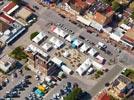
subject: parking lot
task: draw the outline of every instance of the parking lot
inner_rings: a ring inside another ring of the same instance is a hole
[[[50,10],[47,10],[39,6],[39,11],[38,9],[37,13],[39,16],[38,21],[30,27],[27,33],[25,34],[11,46],[6,48],[4,52],[6,53],[10,51],[21,44],[25,47],[29,44],[31,43],[30,38],[29,38],[31,33],[37,31],[42,31],[47,33],[49,30],[50,32],[50,23],[54,23],[55,24],[59,23],[65,25],[63,26],[75,33],[74,35],[81,40],[81,41],[90,45],[98,51],[100,55],[104,57],[107,60],[105,66],[106,67],[110,69],[113,69],[114,71],[111,72],[113,72],[116,70],[112,68],[117,67],[117,66],[109,66],[108,63],[110,60],[111,59],[115,59],[115,61],[119,61],[118,56],[119,54],[120,59],[124,59],[124,54],[129,64],[134,64],[134,60],[132,56],[125,52],[123,52],[120,54],[115,47],[101,39],[100,37],[96,36],[96,33],[91,33],[93,34],[88,33],[86,29],[84,28],[78,28],[80,27],[76,25],[71,23],[67,18],[62,18],[55,12],[49,9]],[[94,86],[98,81],[99,80],[92,80],[90,76],[91,75],[79,76],[78,74],[74,73],[72,76],[68,76],[68,78],[63,80],[60,82],[59,82],[57,86],[49,91],[48,94],[45,95],[45,98],[50,99],[53,95],[54,94],[59,92],[63,87],[63,85],[69,81],[73,82],[77,82],[82,89],[89,92],[91,91],[91,94],[96,94],[98,90],[102,89],[103,86],[104,88],[104,82],[100,81],[98,82],[102,82],[97,84],[98,86],[101,84],[102,87],[100,89],[99,86],[95,91],[93,91],[89,90],[93,87],[95,88]],[[77,66],[79,63],[83,63],[83,62],[87,57],[91,57],[89,55],[82,53],[79,52],[79,50],[70,49],[71,44],[69,42],[65,41],[65,39],[56,35],[56,34],[52,32],[53,33],[48,33],[48,34],[49,38],[53,36],[57,37],[58,38],[66,43],[65,47],[63,49],[65,52],[65,48],[69,48],[69,50],[75,51],[79,54],[81,54],[82,58],[81,58],[82,60],[76,65],[77,62],[73,64],[71,64],[69,63],[69,59],[67,59],[62,56],[61,58],[74,72],[78,66]],[[13,88],[15,84],[21,81],[24,77],[25,76],[18,75],[18,78],[13,79],[10,77],[9,76],[10,80],[14,80],[10,82],[9,83],[0,93],[1,96],[4,96],[6,92]],[[20,94],[20,98],[16,98],[15,100],[24,100],[24,97],[28,96],[29,94],[32,90],[32,88],[36,86],[38,82],[33,78],[29,80],[33,83],[23,91]],[[107,46],[107,50],[109,50],[112,54],[112,56],[107,54],[106,53],[95,46],[98,42],[102,42],[103,43]],[[53,49],[52,51],[47,54],[50,54],[52,58],[53,57],[55,56],[55,53],[60,52],[63,50],[59,50]],[[108,78],[112,78],[111,79],[117,75],[119,71],[123,69],[119,67],[119,68],[116,73],[112,76],[110,75]],[[30,72],[31,73],[27,72],[26,73],[25,75],[29,74],[34,76],[34,74]],[[84,37],[84,39],[78,37],[80,35]],[[107,80],[107,78],[108,77],[104,77],[103,79]],[[32,1],[32,5],[34,1],[29,0],[30,2]],[[44,41],[47,42],[48,42],[48,40]],[[113,73],[108,73],[111,74],[112,74]],[[115,63],[116,64],[119,62]],[[74,67],[72,66],[75,65]],[[63,30],[65,30],[64,28]],[[35,44],[34,42],[33,44]],[[93,59],[95,59],[94,57]],[[100,79],[101,81],[101,78]]]
[[[35,74],[33,72],[29,71],[23,70],[23,74],[25,75],[21,75],[20,72],[17,71],[16,74],[17,72],[17,76],[13,77],[13,75],[7,77],[9,81],[10,82],[6,84],[2,89],[1,91],[0,89],[0,94],[1,98],[4,97],[8,97],[9,95],[13,95],[15,96],[14,100],[20,100],[20,99],[24,100],[26,96],[28,96],[30,92],[31,92],[33,87],[35,87],[38,83],[39,82],[35,80]],[[28,77],[25,76],[29,75],[32,76],[32,77],[28,79],[30,81],[24,81],[24,79]],[[21,87],[21,84],[23,84],[25,85]],[[26,82],[28,83],[25,83]]]

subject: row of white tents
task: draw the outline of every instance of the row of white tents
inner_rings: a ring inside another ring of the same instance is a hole
[[[86,72],[87,72],[89,68],[93,66],[97,69],[99,70],[103,68],[103,66],[97,62],[89,58],[85,60],[76,70],[77,73],[81,76]]]
[[[90,67],[93,66],[97,69],[99,69],[99,70],[103,68],[103,66],[97,62],[89,58],[85,60],[76,70],[77,73],[81,76],[86,72],[87,72]],[[56,57],[52,58],[51,61],[55,63],[60,69],[61,67],[61,70],[67,74],[71,74],[72,72],[72,70],[65,65],[63,61]]]

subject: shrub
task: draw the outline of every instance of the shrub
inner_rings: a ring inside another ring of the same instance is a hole
[[[39,34],[39,32],[35,32],[31,34],[30,39],[31,40]]]

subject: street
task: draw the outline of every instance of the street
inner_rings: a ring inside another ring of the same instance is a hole
[[[101,39],[100,37],[95,36],[95,34],[89,34],[84,27],[82,29],[77,26],[73,24],[66,18],[65,19],[60,17],[56,12],[46,8],[46,9],[38,4],[33,0],[25,0],[23,1],[29,2],[30,6],[35,5],[39,6],[39,10],[37,11],[36,12],[38,16],[38,18],[37,22],[33,24],[23,36],[18,39],[15,43],[10,46],[5,47],[5,48],[2,53],[7,54],[8,54],[16,47],[21,45],[25,47],[29,45],[32,41],[31,42],[30,37],[31,33],[38,31],[38,32],[42,31],[44,32],[48,32],[49,27],[48,24],[51,23],[55,23],[53,24],[59,23],[63,24],[67,27],[66,28],[70,29],[76,33],[77,38],[80,34],[81,35],[93,43],[96,44],[99,42],[102,42],[107,45],[107,49],[111,51],[113,55],[114,56],[110,56],[106,54],[100,50],[95,47],[104,58],[108,61],[113,58],[118,62],[118,61],[122,61],[123,64],[126,64],[123,66],[121,66],[116,63],[114,66],[106,66],[110,68],[111,67],[111,70],[103,75],[100,79],[95,82],[91,80],[87,80],[82,77],[81,78],[76,74],[67,77],[67,79],[64,79],[60,82],[59,82],[57,86],[52,89],[45,95],[45,99],[48,100],[52,98],[53,94],[54,94],[60,91],[66,83],[67,82],[69,81],[73,83],[77,82],[82,89],[83,90],[88,92],[92,97],[94,96],[105,87],[105,83],[107,82],[111,82],[122,70],[125,67],[132,65],[134,65],[134,56],[130,54],[123,50],[122,51],[119,55],[119,53],[115,47],[108,43],[106,43],[106,41]],[[6,92],[13,88],[17,82],[18,83],[19,82],[25,77],[20,75],[16,78],[12,79],[12,77],[10,76],[8,76],[10,82],[4,89],[0,91],[0,96],[4,96]],[[28,96],[32,89],[32,88],[36,86],[38,82],[33,78],[31,80],[32,83],[25,91],[21,92],[21,97],[19,98],[14,99],[16,100],[24,100],[26,96]],[[24,72],[25,74],[23,75],[27,75],[29,74],[33,76],[35,74],[30,71],[26,71]],[[84,40],[82,41],[86,42],[88,41]]]
[[[103,89],[104,89],[105,85],[105,83],[110,82],[118,75],[119,75],[123,68],[124,67],[122,67],[118,65],[117,65],[114,67],[101,78],[97,83],[98,84],[95,84],[93,88],[90,89],[89,93],[90,93],[92,97],[96,95],[97,93]]]

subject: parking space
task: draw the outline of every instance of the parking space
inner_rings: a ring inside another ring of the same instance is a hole
[[[13,72],[16,74],[11,74],[13,75],[7,77],[8,79],[8,80],[5,85],[0,91],[0,96],[3,97],[7,98],[12,97],[15,99],[13,100],[20,100],[20,99],[24,100],[27,95],[28,97],[29,92],[31,91],[34,86],[35,88],[35,84],[36,85],[39,83],[35,80],[34,76],[35,76],[33,72],[29,71],[23,70],[23,74],[22,75],[19,71]]]

